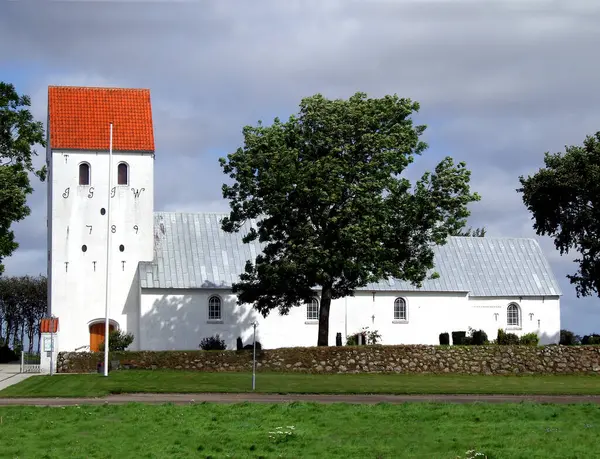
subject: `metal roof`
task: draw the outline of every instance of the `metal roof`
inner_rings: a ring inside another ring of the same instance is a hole
[[[547,296],[562,295],[557,281],[537,241],[529,238],[496,238],[487,237],[450,237],[445,245],[435,247],[434,269],[441,276],[437,279],[423,281],[422,288],[417,288],[408,282],[391,279],[368,285],[360,290],[393,291],[467,292],[472,296],[506,297],[511,296]],[[156,212],[155,216],[154,237],[154,262],[140,262],[139,273],[142,288],[172,288],[187,289],[210,288],[230,288],[244,270],[246,260],[254,260],[257,254],[261,252],[263,245],[257,242],[243,244],[242,238],[256,221],[247,222],[238,233],[227,233],[221,230],[220,221],[228,213],[190,213]]]

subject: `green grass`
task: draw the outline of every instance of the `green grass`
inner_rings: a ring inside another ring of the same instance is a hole
[[[414,375],[382,374],[319,375],[270,373],[257,373],[257,392],[270,393],[372,394],[554,394],[587,395],[600,394],[600,377],[576,375],[522,376]],[[190,393],[213,392],[247,392],[251,390],[251,374],[241,373],[214,373],[175,371],[143,371],[126,370],[111,372],[108,377],[96,374],[37,376],[27,379],[0,392],[0,397],[99,397],[114,393]]]
[[[369,405],[293,403],[287,404],[245,404],[232,405],[206,404],[180,406],[131,404],[127,405],[84,406],[60,408],[22,407],[0,407],[0,453],[1,457],[50,458],[81,457],[90,458],[110,457],[121,458],[254,457],[375,458],[464,458],[467,450],[473,449],[487,454],[489,459],[534,458],[584,458],[597,456],[600,433],[600,408],[588,405],[496,404],[439,404]],[[285,441],[277,442],[268,435],[278,427],[294,426],[292,436],[278,435]]]

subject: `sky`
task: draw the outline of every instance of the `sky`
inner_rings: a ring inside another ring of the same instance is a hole
[[[600,37],[600,2],[527,0],[440,0],[436,1],[268,0],[138,0],[50,1],[16,0],[0,2],[0,80],[14,84],[19,93],[31,95],[33,117],[46,123],[48,85],[72,85],[150,88],[156,144],[155,181],[155,211],[228,211],[228,204],[221,197],[221,184],[227,180],[217,161],[242,145],[242,127],[296,114],[301,98],[319,93],[329,98],[346,98],[360,90],[375,98],[391,93],[420,102],[421,108],[414,121],[428,126],[423,137],[430,147],[411,167],[407,175],[413,178],[434,167],[446,154],[466,163],[472,174],[471,186],[483,199],[471,206],[470,227],[485,227],[489,236],[537,238],[563,290],[561,326],[581,334],[600,331],[600,298],[578,298],[566,275],[576,272],[576,252],[561,257],[550,238],[535,236],[531,218],[518,194],[519,176],[534,174],[543,164],[544,151],[563,152],[566,145],[582,144],[586,136],[600,130],[600,61],[596,58]],[[37,180],[28,202],[33,213],[13,226],[20,248],[5,261],[7,275],[46,274],[46,187]],[[37,164],[42,166],[45,152],[40,147]]]

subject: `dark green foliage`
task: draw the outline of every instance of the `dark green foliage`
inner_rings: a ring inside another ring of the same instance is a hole
[[[248,350],[253,351],[254,349],[254,345],[255,344],[251,343],[246,345],[242,348],[245,350]],[[262,346],[260,342],[258,341],[256,341],[256,350],[259,351],[262,349]]]
[[[564,345],[576,345],[581,344],[581,340],[579,336],[568,330],[561,330],[560,333],[560,339],[559,344]]]
[[[243,343],[242,338],[238,336],[236,342],[236,349],[239,350],[243,350],[244,346]]]
[[[369,331],[369,327],[363,327],[360,331],[353,334],[347,335],[346,345],[351,346],[358,345],[359,343],[358,335],[362,335],[362,343],[364,344],[373,345],[379,343],[381,340],[381,335],[377,330]]]
[[[466,341],[467,336],[467,332],[465,331],[453,331],[452,334],[452,344],[455,345],[463,345],[467,344],[467,339]]]
[[[442,345],[449,345],[450,343],[450,337],[449,333],[445,332],[446,333],[440,333],[439,338],[439,344]]]
[[[486,228],[476,228],[474,229],[470,228],[466,229],[468,230],[460,229],[459,229],[451,233],[452,236],[477,237],[485,237],[486,232]]]
[[[507,333],[503,330],[502,329],[498,329],[497,340],[497,344],[500,345],[516,345],[520,344],[520,342],[519,337],[515,334],[511,333]]]
[[[225,341],[219,337],[219,335],[203,338],[199,346],[203,350],[225,350],[226,346]]]
[[[271,126],[247,126],[243,129],[244,146],[220,160],[223,171],[234,183],[223,185],[223,196],[230,201],[231,213],[222,223],[223,231],[234,232],[252,218],[258,222],[242,240],[247,243],[258,239],[264,246],[262,254],[247,262],[245,271],[233,288],[239,303],[251,304],[266,317],[274,308],[286,315],[290,308],[302,305],[320,291],[318,346],[328,346],[330,305],[333,299],[351,295],[358,287],[391,277],[421,285],[433,267],[433,244],[445,244],[448,236],[463,228],[469,215],[468,204],[480,198],[469,190],[470,173],[464,163],[455,164],[451,157],[444,158],[432,173],[427,172],[413,185],[406,177],[406,169],[428,146],[419,139],[426,126],[415,126],[410,116],[419,109],[419,104],[395,95],[368,99],[365,93],[358,93],[346,100],[329,100],[320,95],[302,99],[299,113],[285,122],[275,119]]]
[[[523,335],[519,338],[519,344],[523,345],[536,346],[539,344],[539,338],[537,334],[533,332],[532,333],[528,333]]]
[[[40,333],[40,322],[47,312],[47,278],[43,276],[35,277],[21,276],[19,277],[0,277],[0,344],[8,343],[11,348],[17,350],[22,349],[23,342],[28,341],[28,352],[32,354],[35,340],[39,343]]]
[[[19,95],[16,91],[14,85],[0,81],[0,276],[4,270],[2,259],[11,255],[19,245],[14,239],[14,232],[10,229],[12,224],[22,220],[30,214],[30,208],[26,204],[27,196],[33,192],[28,172],[34,172],[43,182],[46,174],[46,166],[37,172],[33,166],[32,157],[37,154],[32,146],[38,144],[45,148],[44,130],[42,122],[34,121],[30,112],[26,107],[30,107],[30,98],[26,95]]]
[[[486,333],[482,330],[470,330],[470,343],[468,344],[475,345],[483,345],[488,344],[488,338]]]
[[[533,227],[538,235],[548,235],[553,238],[556,247],[562,255],[574,250],[580,253],[580,258],[574,260],[579,266],[579,270],[573,275],[567,275],[571,283],[575,285],[577,296],[600,295],[600,207],[600,132],[596,132],[593,136],[587,136],[582,146],[567,146],[564,154],[560,153],[551,154],[547,151],[544,156],[545,167],[532,176],[519,178],[522,187],[516,191],[523,193],[523,202],[531,213],[534,221]]]
[[[133,333],[125,333],[120,330],[113,330],[109,332],[109,352],[118,351],[125,351],[129,345],[133,342],[134,338]],[[99,343],[99,351],[104,353],[104,342]]]
[[[8,363],[12,362],[17,361],[19,360],[19,356],[11,349],[6,344],[0,347],[0,363]]]
[[[582,338],[581,343],[583,345],[595,345],[600,344],[600,335],[596,334],[592,334],[590,335],[586,335]]]

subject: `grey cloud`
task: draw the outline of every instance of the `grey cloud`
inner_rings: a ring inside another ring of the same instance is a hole
[[[409,175],[413,179],[447,154],[464,161],[473,172],[473,189],[481,193],[484,200],[472,206],[471,226],[487,226],[491,235],[532,236],[531,220],[516,191],[519,175],[534,173],[542,164],[544,151],[561,151],[565,144],[581,144],[585,135],[600,129],[598,82],[600,65],[595,57],[600,39],[600,6],[592,2],[515,0],[500,2],[448,1],[429,2],[361,1],[254,1],[165,2],[3,2],[0,7],[0,44],[0,62],[31,63],[48,71],[29,76],[30,86],[19,89],[32,95],[34,116],[46,120],[47,84],[69,84],[147,87],[151,88],[157,150],[155,166],[156,210],[227,210],[219,189],[225,179],[216,160],[241,145],[241,128],[260,119],[269,123],[276,115],[285,118],[297,110],[299,98],[320,92],[329,97],[346,97],[358,90],[377,96],[392,92],[421,102],[421,109],[415,120],[430,126],[424,135],[431,149],[417,159]],[[33,215],[15,227],[22,249],[7,261],[9,274],[29,266],[35,272],[43,268],[45,257],[40,237],[45,231],[45,187],[39,184],[30,200]],[[559,257],[548,238],[540,238],[565,291],[565,325],[583,329],[595,318],[594,299],[577,300],[564,274],[575,271],[570,258]]]

